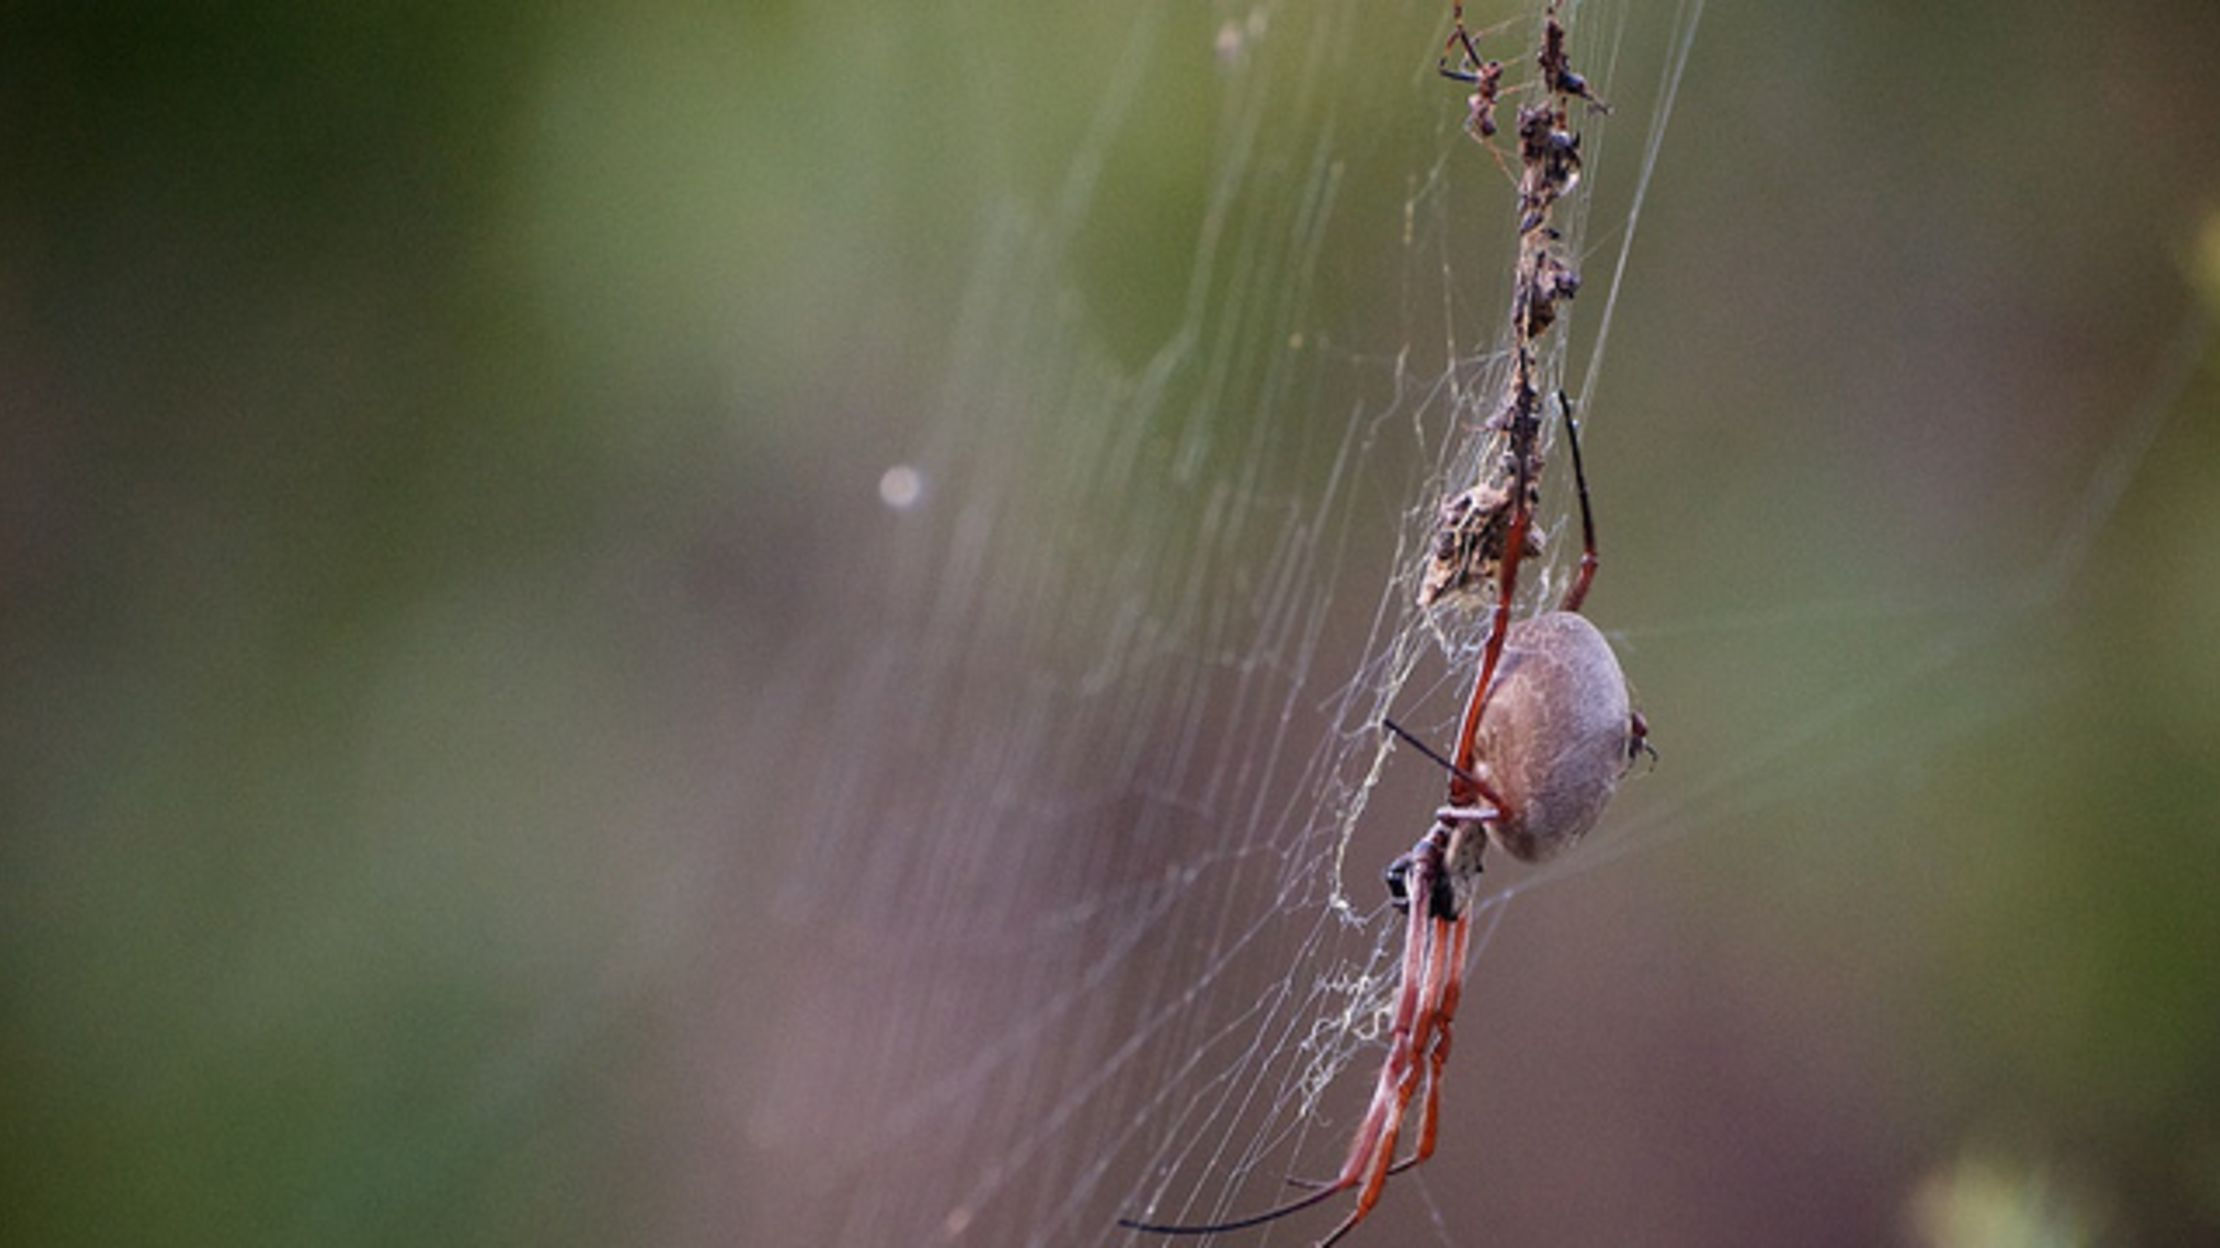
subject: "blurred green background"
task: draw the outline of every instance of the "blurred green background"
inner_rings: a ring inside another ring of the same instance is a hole
[[[1312,9],[1136,5],[59,6],[0,17],[0,790],[4,992],[0,1197],[14,1243],[916,1243],[893,1215],[842,1218],[858,1187],[948,1205],[900,1163],[822,1176],[760,1114],[824,933],[779,915],[778,886],[817,832],[788,791],[870,754],[813,713],[843,699],[900,699],[851,669],[889,537],[879,473],[948,433],[943,394],[967,290],[1076,308],[1088,351],[1135,377],[1184,320],[1197,238],[1229,159],[1213,113],[1247,71],[1341,172],[1306,319],[1336,338],[1327,384],[1380,408],[1395,383],[1376,361],[1424,336],[1400,219],[1445,152],[1477,201],[1493,172],[1454,135],[1462,104],[1429,70],[1444,5],[1369,8],[1323,53]],[[1493,1013],[1552,1017],[1541,969],[1592,1003],[1582,1039],[1519,1070],[1460,1039],[1469,1182],[1439,1181],[1463,1242],[1835,1242],[2220,1241],[2220,420],[2193,274],[2220,184],[2220,8],[2175,4],[1721,5],[1705,17],[1620,307],[1591,449],[1610,555],[1594,608],[1621,637],[1668,762],[1638,793],[1674,839],[1520,912],[1482,965]],[[1611,1106],[1615,1133],[1496,1172],[1490,1145],[1579,1108],[1516,1102],[1555,1068]],[[994,271],[992,222],[1014,216],[1070,228],[1052,291]],[[1071,208],[1072,158],[1117,92],[1132,91],[1093,197]],[[1354,662],[1380,577],[1359,559],[1328,646]],[[1266,157],[1237,169],[1249,195],[1317,186],[1307,165]],[[1386,466],[1358,545],[1390,543],[1402,469]],[[1598,234],[1623,221],[1631,162],[1599,181]],[[1457,269],[1489,274],[1498,242],[1478,228]],[[1255,36],[1231,69],[1216,42],[1229,22]],[[1661,47],[1665,15],[1642,11],[1629,43]],[[1432,1233],[1409,1197],[1381,1225]],[[1648,79],[1610,90],[1638,116]]]

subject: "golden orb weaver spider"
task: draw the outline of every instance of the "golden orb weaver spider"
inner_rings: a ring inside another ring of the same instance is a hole
[[[1541,863],[1571,848],[1595,825],[1635,758],[1648,749],[1646,721],[1632,708],[1628,685],[1610,644],[1580,612],[1599,565],[1591,506],[1575,420],[1560,393],[1574,466],[1583,537],[1580,568],[1558,607],[1512,623],[1509,616],[1532,517],[1527,458],[1521,460],[1500,567],[1493,621],[1453,758],[1444,758],[1391,722],[1386,725],[1450,772],[1447,799],[1424,836],[1385,870],[1386,887],[1408,922],[1389,1046],[1371,1099],[1339,1174],[1303,1197],[1255,1215],[1215,1223],[1175,1224],[1119,1219],[1126,1229],[1162,1235],[1203,1235],[1251,1228],[1311,1208],[1346,1190],[1360,1190],[1352,1212],[1317,1244],[1328,1248],[1361,1222],[1377,1204],[1389,1176],[1427,1161],[1437,1145],[1440,1089],[1471,936],[1471,907],[1488,842],[1522,862]],[[1393,1159],[1405,1119],[1422,1083],[1426,1092],[1410,1157]]]
[[[1488,843],[1525,862],[1543,862],[1569,849],[1596,823],[1637,755],[1649,750],[1647,724],[1633,708],[1625,677],[1607,639],[1579,612],[1598,568],[1593,517],[1576,422],[1562,389],[1557,392],[1573,460],[1583,539],[1579,570],[1558,607],[1512,623],[1520,562],[1541,549],[1532,525],[1540,478],[1540,338],[1555,321],[1557,302],[1577,295],[1580,278],[1557,252],[1550,210],[1579,180],[1581,136],[1569,126],[1569,101],[1608,111],[1568,58],[1566,32],[1551,1],[1537,58],[1542,98],[1518,110],[1520,239],[1512,313],[1512,344],[1504,405],[1489,423],[1503,453],[1490,450],[1482,483],[1444,502],[1419,599],[1421,607],[1493,579],[1494,611],[1453,757],[1444,758],[1390,721],[1384,725],[1449,771],[1448,793],[1425,835],[1385,871],[1390,896],[1408,920],[1387,1050],[1374,1091],[1340,1172],[1308,1195],[1256,1215],[1215,1223],[1184,1224],[1118,1220],[1127,1229],[1165,1235],[1201,1235],[1249,1228],[1300,1212],[1351,1188],[1360,1192],[1350,1213],[1318,1245],[1327,1248],[1363,1220],[1377,1204],[1389,1176],[1428,1160],[1437,1142],[1440,1092],[1471,934],[1471,909]],[[1443,57],[1442,73],[1475,85],[1468,125],[1484,143],[1492,132],[1502,70],[1479,56],[1458,4],[1448,48],[1463,53],[1456,72]],[[1410,1157],[1394,1159],[1406,1118],[1422,1084],[1426,1092]]]

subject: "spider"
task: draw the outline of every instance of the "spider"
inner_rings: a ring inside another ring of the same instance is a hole
[[[1531,516],[1527,461],[1521,462],[1490,632],[1453,758],[1444,758],[1389,720],[1387,727],[1450,772],[1447,799],[1424,836],[1383,873],[1392,901],[1408,920],[1389,1048],[1372,1097],[1339,1174],[1299,1199],[1249,1217],[1209,1224],[1165,1224],[1119,1219],[1127,1229],[1166,1235],[1202,1235],[1250,1228],[1313,1207],[1350,1188],[1360,1191],[1352,1212],[1317,1244],[1328,1248],[1363,1220],[1379,1201],[1388,1176],[1425,1162],[1436,1149],[1440,1091],[1471,933],[1471,906],[1489,841],[1522,862],[1539,863],[1566,851],[1594,826],[1635,758],[1649,749],[1647,723],[1632,706],[1627,681],[1607,640],[1579,611],[1598,569],[1593,517],[1574,418],[1560,395],[1575,474],[1584,543],[1579,570],[1559,606],[1511,624],[1509,616]],[[1397,1162],[1394,1155],[1409,1109],[1422,1083],[1426,1091],[1411,1155]]]

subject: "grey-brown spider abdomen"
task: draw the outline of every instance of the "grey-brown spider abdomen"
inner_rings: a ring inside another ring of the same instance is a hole
[[[1625,676],[1606,638],[1584,617],[1571,611],[1552,611],[1511,624],[1478,733],[1477,774],[1499,794],[1506,808],[1489,825],[1490,836],[1511,856],[1529,863],[1545,862],[1572,847],[1597,822],[1641,746],[1642,727],[1631,706]]]

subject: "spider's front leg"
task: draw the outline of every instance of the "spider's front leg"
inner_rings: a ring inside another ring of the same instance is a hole
[[[1438,1136],[1440,1088],[1452,1041],[1453,1021],[1461,995],[1463,969],[1468,953],[1472,923],[1469,911],[1451,921],[1437,922],[1431,969],[1438,971],[1440,978],[1432,1030],[1433,1040],[1427,1051],[1426,1094],[1413,1155],[1391,1165],[1389,1173],[1397,1173],[1423,1163],[1434,1153]]]
[[[1362,1220],[1377,1203],[1391,1169],[1403,1119],[1427,1067],[1419,1059],[1429,1048],[1438,1007],[1438,948],[1433,933],[1447,925],[1432,915],[1435,902],[1442,900],[1440,884],[1444,875],[1450,829],[1439,822],[1388,870],[1391,893],[1401,888],[1408,919],[1400,982],[1387,1053],[1369,1107],[1353,1139],[1343,1167],[1327,1190],[1360,1188],[1358,1199],[1348,1216],[1316,1246],[1328,1248]],[[1430,899],[1424,909],[1409,906],[1408,898],[1420,894]]]
[[[1316,1246],[1327,1248],[1363,1220],[1379,1201],[1388,1176],[1426,1158],[1433,1150],[1440,1075],[1447,1056],[1447,1026],[1455,1008],[1470,927],[1469,917],[1461,915],[1459,872],[1469,879],[1472,837],[1486,837],[1480,812],[1450,808],[1439,815],[1425,837],[1387,869],[1388,885],[1406,916],[1406,935],[1387,1053],[1371,1100],[1339,1172],[1330,1182],[1300,1185],[1315,1188],[1306,1196],[1253,1216],[1212,1223],[1178,1224],[1119,1218],[1119,1226],[1148,1233],[1179,1235],[1216,1234],[1260,1225],[1311,1207],[1352,1188],[1361,1189],[1352,1212]],[[1399,1164],[1393,1159],[1405,1118],[1422,1080],[1430,1085],[1414,1158]],[[1427,897],[1425,908],[1410,907],[1411,896]],[[1470,820],[1448,816],[1472,813]]]
[[[1414,1058],[1423,1053],[1425,1093],[1413,1154],[1389,1166],[1388,1174],[1400,1173],[1429,1159],[1437,1144],[1441,1084],[1452,1042],[1453,1022],[1459,1002],[1472,925],[1468,898],[1459,894],[1480,869],[1486,834],[1484,820],[1493,809],[1444,807],[1428,837],[1388,868],[1389,888],[1401,909],[1407,909],[1408,873],[1419,868],[1431,876],[1433,901],[1424,978],[1418,992],[1421,1008],[1431,1017],[1422,1017],[1414,1038]]]
[[[1426,1159],[1433,1152],[1438,1119],[1439,1083],[1449,1050],[1448,1028],[1461,990],[1462,965],[1468,946],[1470,923],[1460,892],[1458,870],[1478,857],[1463,851],[1469,838],[1486,836],[1479,810],[1443,810],[1425,836],[1386,870],[1388,886],[1408,918],[1401,984],[1389,1048],[1371,1104],[1333,1188],[1362,1185],[1353,1211],[1316,1248],[1328,1248],[1374,1208],[1390,1175]],[[1393,1158],[1407,1113],[1423,1081],[1427,1089],[1414,1156],[1398,1164]],[[1415,895],[1429,898],[1423,911],[1408,904]]]

